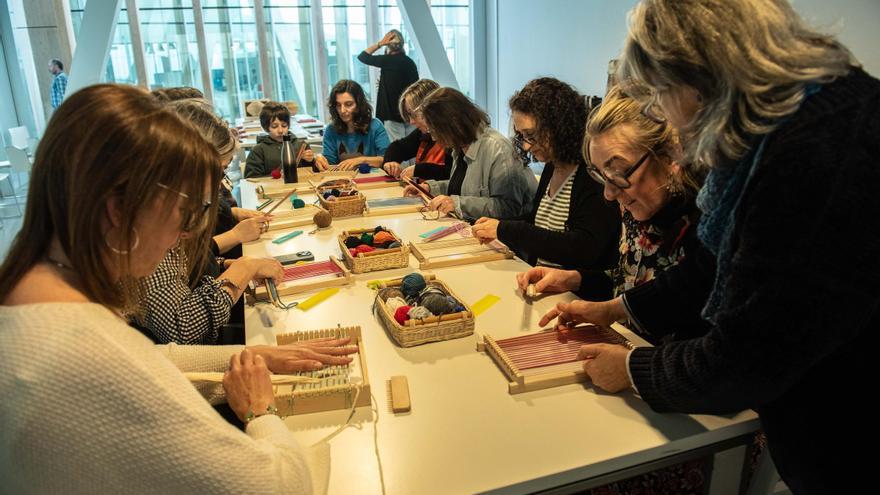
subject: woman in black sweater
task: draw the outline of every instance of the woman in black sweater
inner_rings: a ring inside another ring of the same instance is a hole
[[[858,443],[874,436],[876,420],[870,401],[873,379],[874,337],[880,329],[880,232],[869,223],[880,215],[880,166],[880,82],[864,72],[841,43],[808,27],[785,0],[646,0],[633,11],[628,41],[621,62],[621,80],[639,80],[651,86],[645,100],[645,112],[668,121],[685,132],[685,159],[711,167],[698,201],[703,213],[698,230],[701,241],[717,258],[717,271],[703,314],[710,326],[704,337],[630,351],[619,346],[602,345],[582,347],[585,371],[597,386],[614,393],[632,387],[656,411],[725,414],[749,408],[758,411],[777,470],[793,493],[856,493],[873,484],[873,460]]]
[[[585,99],[572,86],[553,78],[540,78],[530,81],[508,101],[515,129],[514,146],[524,161],[537,161],[545,163],[531,211],[527,217],[515,220],[501,220],[485,217],[478,219],[473,228],[474,235],[484,243],[497,239],[514,250],[530,264],[571,268],[580,267],[600,271],[613,266],[618,258],[617,249],[620,232],[620,211],[603,199],[601,186],[590,179],[580,151],[588,113]],[[585,295],[592,298],[606,298],[610,293],[610,283],[598,281]]]

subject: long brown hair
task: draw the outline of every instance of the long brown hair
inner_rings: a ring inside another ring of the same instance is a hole
[[[356,133],[363,134],[367,134],[371,124],[373,116],[373,110],[365,95],[363,88],[356,81],[350,80],[340,80],[332,88],[327,102],[332,124],[339,135],[348,134],[348,126],[342,119],[338,112],[336,99],[337,95],[347,93],[351,95],[355,101],[356,109],[352,116],[354,129]]]
[[[107,206],[111,198],[119,202],[120,222],[112,243],[132,247],[138,235],[134,227],[139,214],[160,195],[166,192],[158,183],[189,196],[187,208],[192,214],[201,214],[204,199],[212,200],[206,230],[213,231],[220,177],[217,152],[195,130],[143,89],[132,86],[102,84],[88,87],[69,96],[53,115],[36,152],[23,223],[0,270],[0,294],[8,294],[31,268],[44,259],[54,236],[78,277],[79,289],[91,300],[107,307],[128,310],[137,306],[139,284],[131,275],[131,261],[138,253],[136,248],[123,250],[123,254],[113,254],[101,225],[109,221]],[[208,249],[186,253],[199,266]],[[206,184],[212,193],[212,198],[203,198]]]
[[[461,92],[452,88],[442,87],[428,94],[421,104],[419,109],[427,125],[434,140],[445,147],[454,148],[461,148],[475,142],[480,135],[489,125],[490,121],[488,115]]]

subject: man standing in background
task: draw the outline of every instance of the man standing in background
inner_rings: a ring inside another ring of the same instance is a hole
[[[414,130],[414,126],[404,122],[399,112],[398,103],[399,97],[408,86],[418,80],[418,71],[414,62],[404,53],[402,34],[397,30],[391,30],[378,42],[368,47],[358,55],[358,59],[364,64],[380,68],[380,72],[376,105],[376,117],[383,122],[390,140],[394,141],[404,137]],[[382,46],[386,46],[386,54],[377,56],[372,54]]]
[[[59,106],[63,100],[68,81],[67,75],[63,71],[63,63],[57,59],[52,59],[49,63],[48,69],[54,76],[52,84],[50,97],[51,99],[51,105],[53,110]]]

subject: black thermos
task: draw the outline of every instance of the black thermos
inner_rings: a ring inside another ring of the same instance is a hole
[[[297,164],[295,162],[295,158],[293,142],[291,140],[291,135],[288,133],[283,136],[283,141],[281,149],[281,166],[284,183],[298,183]]]

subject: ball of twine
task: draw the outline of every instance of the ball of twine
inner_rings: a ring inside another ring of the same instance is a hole
[[[332,222],[332,216],[329,212],[325,210],[321,210],[313,215],[313,220],[318,228],[325,228],[330,226]]]

